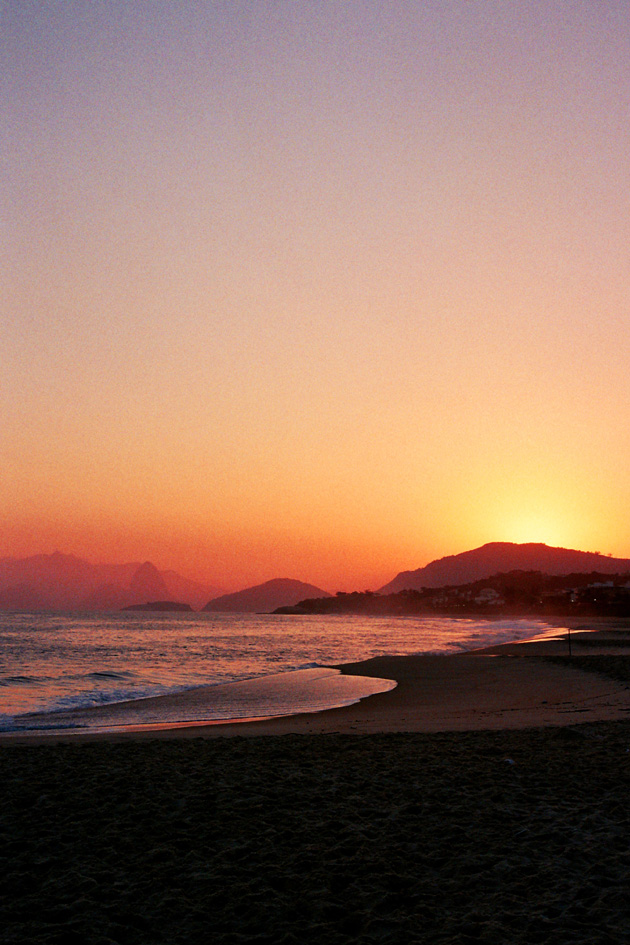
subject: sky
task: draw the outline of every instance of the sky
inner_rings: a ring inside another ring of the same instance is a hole
[[[533,541],[630,557],[630,161],[630,10],[623,0],[0,0],[0,557],[64,551],[96,561],[147,560],[230,591],[277,577],[294,577],[330,591],[377,588],[402,571],[493,541]]]

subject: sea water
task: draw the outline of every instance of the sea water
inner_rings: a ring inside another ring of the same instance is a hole
[[[551,630],[548,624],[534,619],[508,619],[498,620],[427,617],[309,616],[193,613],[122,613],[89,614],[35,613],[0,613],[0,732],[38,730],[37,714],[131,702],[149,697],[190,690],[200,686],[220,686],[206,711],[208,720],[286,714],[296,711],[312,711],[347,704],[376,690],[373,684],[331,679],[340,674],[322,668],[387,654],[450,653],[536,636]],[[137,703],[133,716],[141,723],[152,719],[143,716],[144,704]],[[236,687],[229,684],[256,679],[256,684]],[[245,694],[246,713],[236,694]]]

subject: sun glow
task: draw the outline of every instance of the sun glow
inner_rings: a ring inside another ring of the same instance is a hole
[[[520,516],[516,516],[512,523],[507,523],[503,533],[507,539],[516,543],[525,543],[536,542],[558,547],[565,546],[568,540],[566,528],[563,528],[559,522],[551,520],[544,514],[531,514],[527,513]]]
[[[541,495],[537,509],[532,502],[527,502],[520,506],[505,506],[499,514],[494,516],[494,533],[501,536],[501,540],[519,543],[542,543],[554,547],[576,548],[587,549],[599,541],[588,512],[581,507],[578,497],[572,496],[567,489],[564,497],[558,493],[546,496]]]

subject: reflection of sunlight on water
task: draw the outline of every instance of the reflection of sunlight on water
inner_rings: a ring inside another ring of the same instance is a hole
[[[554,626],[556,627],[549,628],[535,635],[529,636],[522,640],[516,641],[514,642],[536,642],[553,640],[566,638],[569,629],[567,627],[559,626]],[[571,635],[575,635],[575,631],[571,630]]]

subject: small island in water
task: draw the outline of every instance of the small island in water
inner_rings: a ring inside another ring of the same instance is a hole
[[[174,611],[179,612],[194,612],[190,604],[186,603],[170,601],[162,601],[155,601],[139,604],[130,605],[121,609],[124,611],[153,611],[170,612]]]

